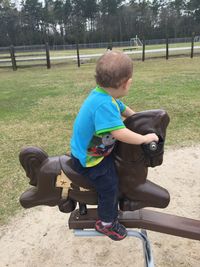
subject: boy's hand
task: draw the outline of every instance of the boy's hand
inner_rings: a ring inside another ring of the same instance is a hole
[[[154,141],[156,142],[160,141],[159,140],[158,136],[154,133],[152,133],[144,135],[145,140],[144,144],[148,144]]]

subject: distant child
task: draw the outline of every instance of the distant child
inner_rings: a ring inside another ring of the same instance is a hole
[[[153,141],[158,141],[158,137],[154,133],[143,135],[138,134],[126,128],[121,117],[128,117],[134,114],[135,112],[118,99],[127,95],[132,81],[133,65],[132,60],[125,54],[121,52],[111,51],[101,56],[98,61],[96,67],[96,75],[95,75],[97,86],[91,92],[85,100],[75,120],[73,130],[71,141],[71,150],[74,167],[76,171],[89,179],[91,183],[95,188],[98,194],[98,220],[96,221],[95,228],[98,232],[102,233],[114,240],[123,240],[127,235],[127,231],[125,227],[118,222],[118,178],[112,153],[116,140],[131,144],[140,145],[144,143],[149,143]]]

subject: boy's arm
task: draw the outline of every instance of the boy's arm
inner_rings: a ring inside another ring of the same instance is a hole
[[[156,134],[152,133],[144,135],[138,134],[132,131],[127,128],[123,128],[121,129],[112,131],[112,136],[116,139],[125,143],[133,144],[138,145],[151,143],[153,141],[158,142],[159,140],[158,136]]]
[[[132,109],[127,106],[126,105],[126,110],[125,108],[124,113],[123,111],[121,115],[126,118],[130,116],[135,114],[136,112],[132,110]]]

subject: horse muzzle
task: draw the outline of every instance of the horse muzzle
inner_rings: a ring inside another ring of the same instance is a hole
[[[145,155],[145,162],[147,167],[153,167],[161,165],[163,161],[164,147],[164,141],[160,139],[158,143],[154,142],[152,142],[149,144],[143,144],[142,147],[143,150]]]

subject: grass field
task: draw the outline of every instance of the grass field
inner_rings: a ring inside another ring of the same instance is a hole
[[[7,222],[8,218],[17,212],[20,208],[18,201],[19,196],[28,186],[28,182],[22,169],[19,164],[18,157],[19,151],[23,146],[32,145],[42,147],[50,155],[60,155],[69,152],[69,143],[73,121],[83,100],[89,92],[91,88],[95,86],[94,79],[93,80],[95,64],[87,64],[78,68],[74,66],[65,66],[55,67],[49,70],[42,68],[21,69],[16,72],[4,69],[0,69],[0,133],[1,141],[0,192],[0,199],[1,207],[0,211],[1,223]],[[200,134],[200,63],[199,58],[180,58],[167,61],[163,60],[149,60],[144,63],[140,62],[135,62],[135,67],[134,82],[128,96],[123,99],[125,103],[137,111],[160,108],[164,109],[169,113],[171,120],[168,130],[166,145],[167,147],[182,146],[188,146],[200,142],[199,138]]]

